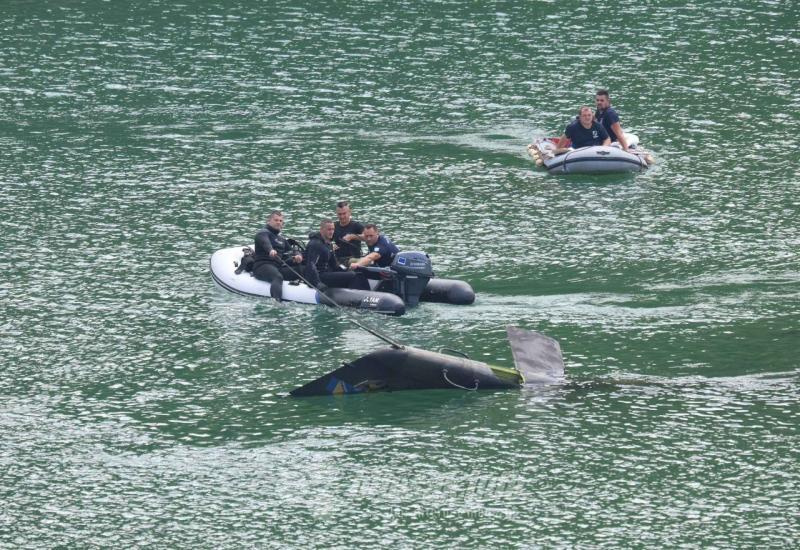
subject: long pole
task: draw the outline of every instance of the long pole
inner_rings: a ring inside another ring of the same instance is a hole
[[[327,302],[342,313],[347,319],[347,320],[360,328],[377,337],[397,349],[404,347],[404,345],[375,328],[367,326],[357,320],[339,304],[322,291],[315,285],[312,284],[278,255],[276,256],[280,262],[294,273],[306,284],[310,287],[315,289]]]

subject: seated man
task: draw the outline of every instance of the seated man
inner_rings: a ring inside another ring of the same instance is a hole
[[[572,140],[571,148],[576,149],[583,147],[599,145],[610,145],[611,141],[607,132],[603,126],[594,120],[594,115],[591,109],[587,106],[581,107],[578,119],[574,121],[567,126],[556,147],[555,154],[560,154],[569,150],[566,147],[568,140]]]
[[[282,285],[284,280],[296,280],[300,276],[289,266],[294,265],[299,267],[302,260],[302,255],[292,249],[291,242],[280,234],[284,224],[283,214],[279,210],[274,210],[269,214],[266,227],[256,234],[253,273],[256,278],[270,283],[270,294],[277,302],[282,300]]]
[[[595,120],[601,124],[606,130],[610,138],[612,143],[618,142],[620,147],[625,151],[629,151],[628,145],[620,123],[619,115],[617,114],[616,110],[611,107],[609,94],[607,90],[602,89],[597,91],[595,98],[596,103]]]
[[[320,231],[310,235],[305,254],[305,265],[304,276],[307,281],[318,289],[323,292],[329,287],[370,290],[369,284],[364,274],[348,271],[339,265],[335,256],[332,243],[334,232],[334,222],[328,219],[320,221]]]
[[[395,256],[401,250],[389,239],[380,233],[378,227],[374,224],[365,224],[363,237],[368,247],[368,254],[362,258],[351,262],[350,269],[354,269],[360,266],[365,266],[374,265],[380,267],[386,267],[390,266]]]
[[[352,258],[358,258],[362,257],[362,234],[364,230],[364,226],[360,223],[352,219],[351,208],[348,201],[340,201],[336,203],[336,213],[338,220],[335,224],[334,237],[335,249],[335,254],[338,261],[346,265],[350,262]]]

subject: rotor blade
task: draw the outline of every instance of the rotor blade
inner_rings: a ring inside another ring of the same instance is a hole
[[[511,326],[507,326],[507,332],[510,343],[515,364],[517,368],[523,376],[526,384],[542,384],[560,381],[564,376],[564,365],[559,343],[555,340],[540,333]]]

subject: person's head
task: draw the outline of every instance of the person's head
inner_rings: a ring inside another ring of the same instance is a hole
[[[284,217],[281,211],[277,210],[273,210],[269,215],[267,219],[267,224],[274,229],[279,230],[283,229],[284,221]]]
[[[372,246],[376,243],[380,235],[379,228],[374,224],[370,223],[365,225],[365,228],[363,234],[364,239],[368,246]]]
[[[586,128],[590,128],[592,124],[594,117],[594,113],[591,108],[587,106],[582,106],[579,112],[579,119],[582,126]]]
[[[350,223],[351,217],[351,210],[349,202],[345,200],[336,203],[336,215],[340,225],[346,225]]]
[[[320,223],[319,227],[320,233],[325,241],[331,241],[333,237],[334,231],[334,222],[329,219],[323,219]]]
[[[606,89],[601,89],[596,92],[595,100],[597,109],[603,110],[608,108],[610,105],[610,98],[609,93]]]

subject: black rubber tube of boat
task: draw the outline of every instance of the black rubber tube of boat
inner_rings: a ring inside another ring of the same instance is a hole
[[[404,345],[376,329],[365,325],[355,319],[339,304],[322,291],[316,286],[312,284],[304,277],[279,256],[276,256],[282,264],[293,272],[306,284],[310,287],[315,289],[327,302],[337,309],[352,323],[362,329],[377,337],[395,348],[399,349],[404,347]]]

